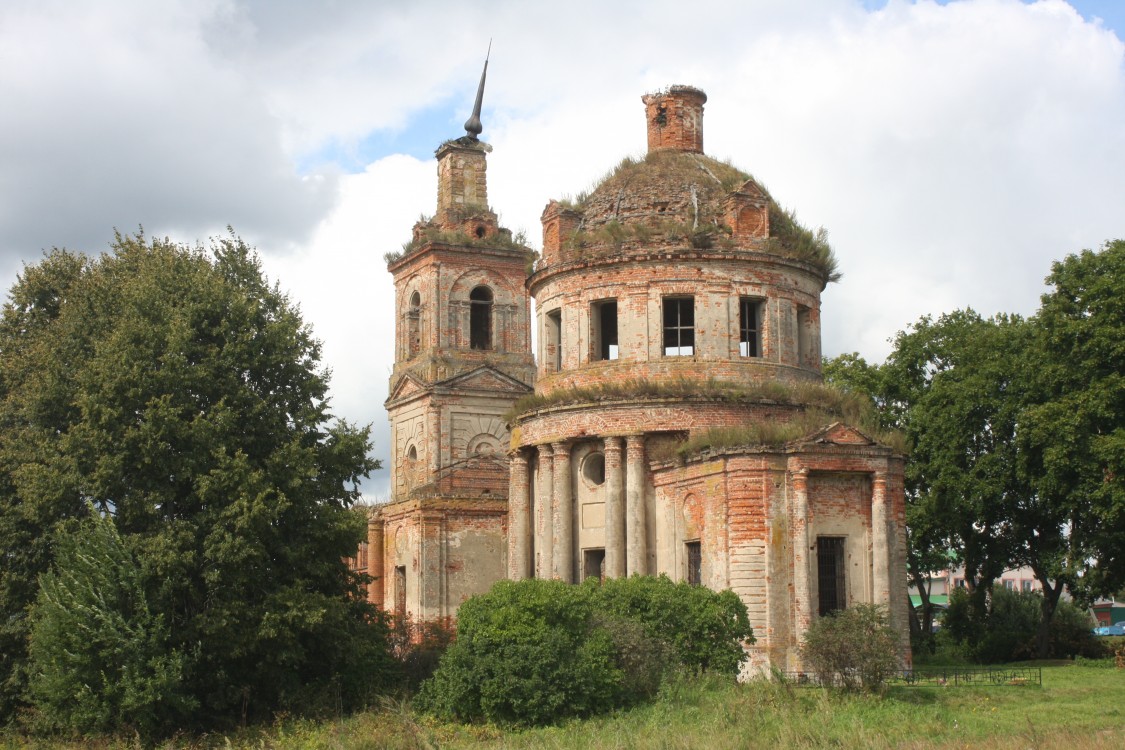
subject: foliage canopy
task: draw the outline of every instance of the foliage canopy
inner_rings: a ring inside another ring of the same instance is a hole
[[[264,279],[253,251],[234,235],[215,240],[209,250],[138,236],[117,236],[110,253],[92,258],[56,249],[37,265],[27,267],[12,290],[0,324],[0,535],[5,563],[0,579],[1,712],[10,712],[21,698],[27,678],[28,611],[58,552],[59,534],[91,511],[109,516],[139,571],[139,590],[151,616],[168,630],[168,648],[183,659],[181,696],[198,706],[193,719],[202,727],[309,705],[312,696],[344,703],[358,700],[387,666],[382,625],[358,593],[359,578],[343,562],[364,535],[364,520],[351,510],[359,478],[373,468],[367,430],[331,421],[319,345],[290,301]],[[90,642],[87,657],[105,659]],[[49,657],[39,649],[39,669]]]

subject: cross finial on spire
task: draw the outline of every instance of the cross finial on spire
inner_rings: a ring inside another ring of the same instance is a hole
[[[485,61],[477,92],[473,111],[471,116],[464,125],[467,134],[472,140],[476,140],[483,130],[483,128],[480,118],[489,57],[490,57],[491,39],[490,40]]]

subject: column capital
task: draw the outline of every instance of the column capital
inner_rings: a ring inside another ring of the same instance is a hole
[[[553,444],[549,443],[541,443],[536,446],[541,457],[549,458],[553,456],[554,450]]]
[[[608,436],[603,438],[603,449],[607,452],[614,451],[619,452],[623,449],[624,439],[619,436]]]

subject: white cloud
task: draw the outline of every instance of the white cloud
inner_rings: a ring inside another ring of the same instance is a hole
[[[400,246],[418,215],[435,209],[434,162],[383,154],[360,175],[297,174],[300,160],[335,146],[352,147],[396,129],[440,131],[467,117],[485,45],[494,38],[483,136],[496,147],[489,161],[489,198],[506,225],[539,240],[539,214],[548,199],[583,190],[624,156],[644,150],[641,93],[678,82],[707,90],[706,151],[750,171],[807,223],[828,227],[846,276],[823,295],[824,352],[857,351],[874,360],[886,354],[886,339],[921,315],[971,306],[982,312],[1034,312],[1051,260],[1122,234],[1120,200],[1125,191],[1125,46],[1110,29],[1084,20],[1063,0],[891,1],[880,11],[866,12],[858,0],[603,3],[577,0],[564,7],[522,2],[307,3],[222,0],[174,4],[15,2],[0,9],[0,159],[0,261],[34,260],[40,248],[57,244],[99,250],[115,225],[196,239],[229,223],[262,248],[269,271],[299,302],[325,344],[325,360],[333,369],[336,413],[376,427],[376,456],[386,459],[386,419],[382,407],[391,361],[390,281],[381,255]],[[368,492],[381,494],[386,481],[376,478]],[[435,103],[464,103],[432,114]],[[420,111],[443,121],[421,123]]]

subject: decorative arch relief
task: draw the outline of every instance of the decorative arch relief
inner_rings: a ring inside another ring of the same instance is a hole
[[[459,415],[454,418],[454,443],[461,452],[463,457],[468,458],[485,455],[503,455],[508,439],[507,424],[497,415],[476,415]]]

